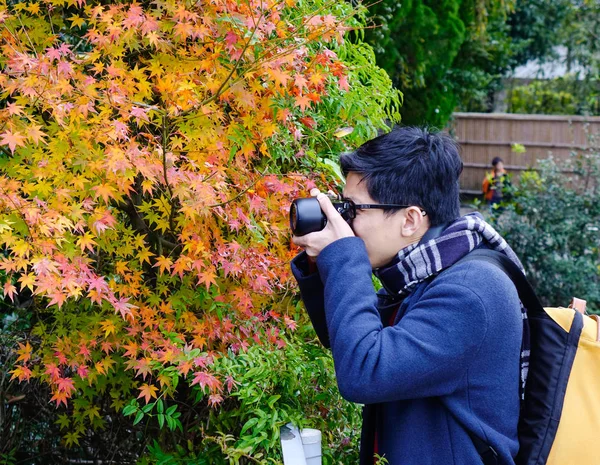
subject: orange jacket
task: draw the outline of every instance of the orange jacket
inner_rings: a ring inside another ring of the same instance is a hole
[[[507,171],[497,172],[494,170],[488,173],[487,172],[482,184],[482,189],[484,196],[485,200],[491,201],[493,197],[496,190],[496,178],[505,175]]]

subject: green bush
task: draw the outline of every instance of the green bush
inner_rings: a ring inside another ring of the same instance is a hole
[[[525,172],[520,178],[520,187],[514,189],[512,201],[491,215],[491,221],[516,252],[523,262],[529,279],[545,306],[567,306],[573,296],[587,300],[589,311],[600,312],[600,233],[600,201],[599,178],[600,154],[592,152],[582,154],[574,154],[567,164],[559,164],[552,159],[542,162],[540,171]],[[568,169],[574,170],[576,174],[567,176],[564,171]]]

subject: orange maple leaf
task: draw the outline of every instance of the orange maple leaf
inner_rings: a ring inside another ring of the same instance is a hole
[[[70,396],[67,392],[58,390],[54,392],[54,394],[50,400],[51,401],[55,401],[56,403],[56,407],[58,407],[62,402],[67,408],[67,400]]]
[[[284,87],[286,86],[287,82],[291,77],[290,74],[277,68],[273,68],[275,69],[270,69],[269,68],[268,73],[273,79],[277,85]]]
[[[198,285],[202,284],[203,282],[205,285],[207,290],[209,289],[211,284],[217,285],[215,278],[216,278],[216,274],[211,270],[206,270],[208,271],[198,273]]]
[[[20,382],[24,380],[29,380],[31,376],[32,373],[30,369],[25,366],[21,366],[17,365],[15,369],[9,372],[12,374],[11,379],[12,380],[16,378],[18,378]]]
[[[146,403],[148,403],[149,402],[151,398],[157,398],[156,391],[157,393],[158,389],[156,386],[145,383],[139,388],[140,392],[139,396],[136,398],[144,397]]]
[[[111,185],[105,184],[101,184],[97,186],[95,186],[91,189],[96,192],[96,198],[100,197],[101,196],[105,202],[109,202],[110,198],[115,198],[115,189]]]
[[[295,106],[297,106],[304,112],[311,104],[311,100],[308,96],[302,95],[298,95],[295,99]]]
[[[172,260],[169,257],[165,256],[159,256],[156,258],[156,262],[153,266],[153,267],[157,267],[158,265],[160,273],[164,273],[165,271],[169,271],[172,264]]]

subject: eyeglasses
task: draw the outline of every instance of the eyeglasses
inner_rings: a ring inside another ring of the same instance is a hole
[[[412,205],[388,204],[357,204],[351,199],[342,198],[340,202],[334,202],[334,205],[340,214],[347,220],[351,220],[356,218],[356,210],[369,209],[390,209],[394,208],[399,209],[408,208]],[[425,210],[421,209],[423,216],[427,216],[427,212]]]

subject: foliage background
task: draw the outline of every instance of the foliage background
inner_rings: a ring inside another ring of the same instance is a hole
[[[569,162],[558,163],[552,157],[540,163],[540,170],[526,172],[521,176],[520,185],[512,188],[511,200],[492,212],[489,218],[521,259],[525,267],[527,275],[543,305],[548,306],[568,306],[574,296],[587,301],[589,312],[600,313],[600,268],[598,259],[600,252],[599,232],[600,228],[600,155],[594,136],[590,141],[592,148],[584,152],[573,153]],[[565,170],[572,171],[572,175],[565,175]]]

